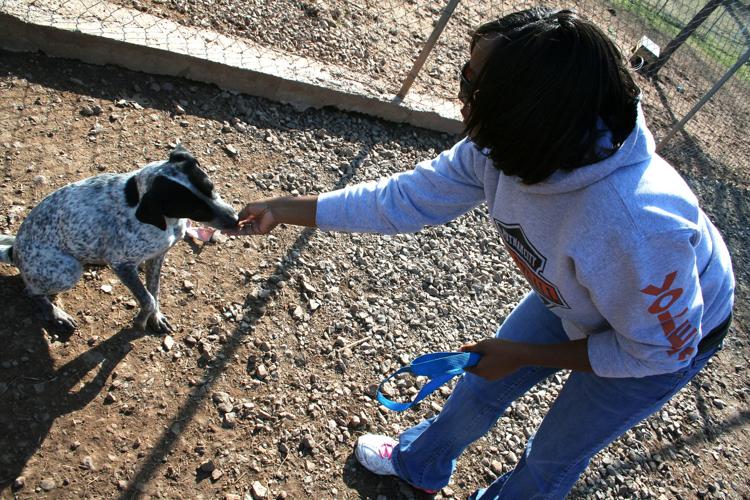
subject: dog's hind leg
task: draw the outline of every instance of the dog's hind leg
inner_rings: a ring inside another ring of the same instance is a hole
[[[73,257],[54,248],[43,248],[39,247],[30,255],[24,256],[23,263],[20,270],[28,293],[36,307],[38,313],[52,333],[68,336],[76,329],[77,325],[73,318],[60,308],[54,305],[50,297],[73,287],[81,277],[83,268],[79,261]]]
[[[134,320],[134,327],[139,330],[144,331],[148,321],[154,313],[158,311],[156,300],[143,284],[138,273],[138,269],[136,264],[121,264],[112,266],[113,270],[121,281],[132,293],[140,305],[141,309]]]
[[[154,298],[156,302],[156,312],[148,319],[148,324],[150,328],[157,332],[170,332],[174,330],[165,316],[160,311],[159,301],[160,293],[160,277],[162,265],[164,261],[166,253],[151,259],[147,260],[145,264],[146,282],[146,286],[148,290]]]

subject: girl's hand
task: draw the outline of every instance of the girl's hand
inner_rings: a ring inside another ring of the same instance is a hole
[[[221,231],[228,235],[261,235],[266,234],[273,230],[279,223],[275,216],[267,200],[260,200],[258,201],[249,203],[239,212],[239,225],[238,229],[229,231],[225,230]]]
[[[481,355],[480,362],[476,365],[465,370],[489,381],[494,381],[502,378],[514,372],[525,365],[521,353],[522,348],[524,344],[492,338],[483,340],[477,343],[465,344],[459,349],[463,352],[474,352]]]
[[[469,372],[491,381],[495,381],[508,375],[525,366],[536,366],[560,369],[568,369],[590,373],[592,369],[588,355],[588,339],[583,339],[553,344],[533,344],[490,338],[471,344],[466,344],[460,348],[463,352],[475,352],[481,355],[479,363],[473,367],[465,369]]]
[[[267,234],[280,224],[289,224],[310,227],[316,227],[317,194],[294,197],[288,196],[263,199],[249,203],[239,213],[238,229],[223,232],[230,235],[260,235]]]

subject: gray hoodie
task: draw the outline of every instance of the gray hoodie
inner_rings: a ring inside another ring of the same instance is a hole
[[[702,211],[694,194],[676,171],[655,153],[654,142],[639,108],[637,125],[616,153],[603,161],[567,172],[559,171],[541,183],[526,185],[519,178],[503,175],[473,143],[465,139],[433,160],[420,163],[411,171],[320,195],[317,207],[317,226],[324,230],[392,234],[418,231],[425,226],[445,223],[486,201],[492,221],[516,265],[548,308],[560,318],[571,341],[588,337],[588,353],[594,373],[604,377],[637,377],[674,372],[688,365],[696,353],[699,339],[727,318],[733,306],[734,282],[729,253],[717,229]]]

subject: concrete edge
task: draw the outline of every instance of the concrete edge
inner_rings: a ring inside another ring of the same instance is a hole
[[[42,52],[50,56],[68,58],[99,65],[109,64],[147,73],[179,77],[201,82],[215,84],[221,88],[293,105],[298,108],[331,106],[341,110],[362,113],[395,122],[453,134],[459,133],[463,126],[461,121],[446,115],[451,106],[449,102],[410,94],[404,102],[386,100],[374,94],[346,92],[326,85],[318,85],[275,75],[255,69],[224,64],[202,57],[155,48],[142,43],[132,43],[102,36],[98,36],[67,28],[27,22],[5,12],[0,12],[0,47],[15,52]]]

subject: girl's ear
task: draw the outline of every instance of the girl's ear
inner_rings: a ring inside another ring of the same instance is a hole
[[[161,197],[159,186],[157,185],[147,191],[141,199],[135,214],[137,219],[141,222],[146,224],[150,224],[164,231],[167,229],[166,221],[163,213]],[[155,180],[154,184],[157,184]]]

